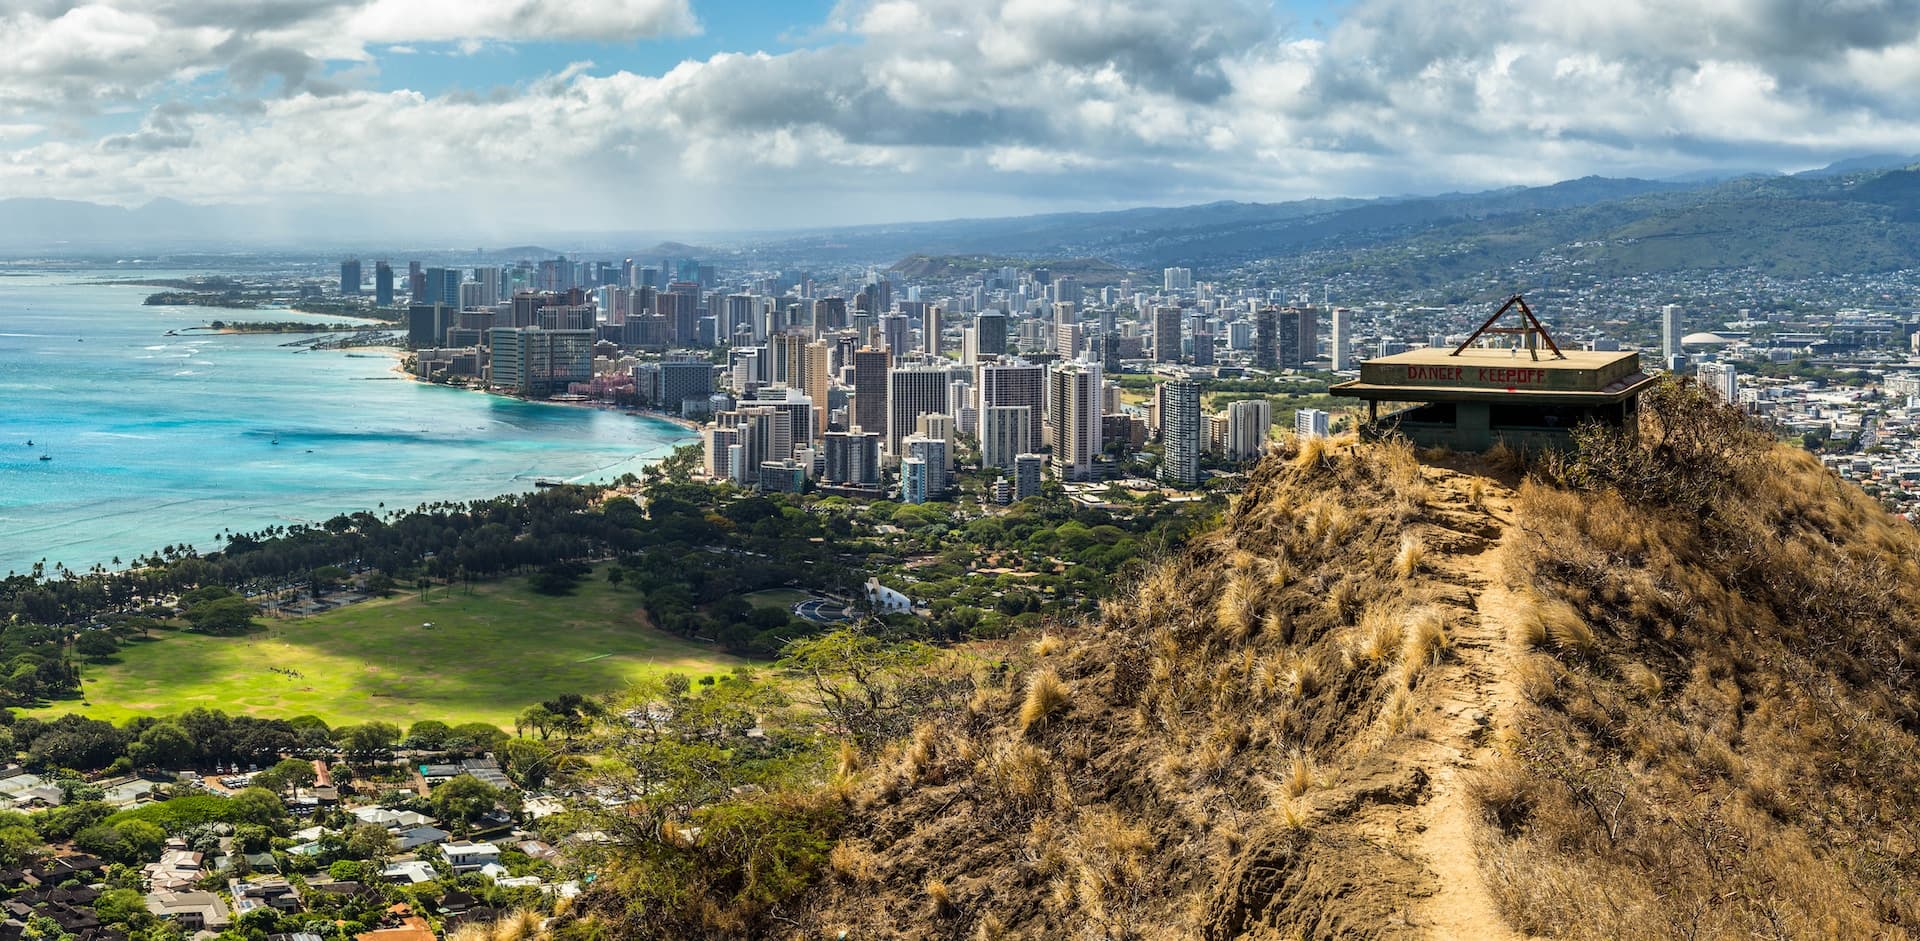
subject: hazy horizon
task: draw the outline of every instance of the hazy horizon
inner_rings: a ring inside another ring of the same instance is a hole
[[[1539,8],[1510,0],[1270,4],[1243,0],[811,0],[777,7],[719,0],[468,0],[459,4],[398,0],[103,0],[33,3],[0,17],[0,34],[17,53],[0,66],[0,192],[135,207],[160,198],[281,215],[350,214],[370,240],[418,234],[425,219],[490,242],[524,231],[734,233],[1240,201],[1423,194],[1543,184],[1590,175],[1659,179],[1694,173],[1800,170],[1863,154],[1920,152],[1920,17],[1913,7],[1863,1],[1842,9],[1777,1]]]

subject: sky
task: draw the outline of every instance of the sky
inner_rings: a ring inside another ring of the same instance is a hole
[[[1554,3],[1526,0],[781,0],[0,0],[0,193],[137,206],[155,199],[364,214],[369,231],[509,232],[520,226],[579,231],[729,231],[1210,202],[1425,193],[1547,183],[1588,175],[1662,177],[1706,171],[1797,170],[1860,154],[1920,152],[1920,0],[1616,0]]]

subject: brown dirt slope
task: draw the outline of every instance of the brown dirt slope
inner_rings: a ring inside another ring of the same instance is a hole
[[[1903,938],[1920,923],[1920,538],[1804,455],[1780,447],[1678,386],[1651,395],[1640,443],[1590,442],[1580,460],[1541,467],[1526,482],[1490,463],[1418,460],[1404,446],[1315,442],[1263,462],[1221,526],[1105,604],[1099,622],[1044,638],[960,713],[931,720],[840,783],[849,822],[823,882],[783,908],[765,934],[801,938],[1676,938]]]
[[[1465,787],[1466,770],[1494,756],[1493,732],[1519,700],[1507,678],[1507,630],[1493,620],[1511,603],[1497,562],[1515,494],[1492,477],[1419,463],[1404,447],[1339,443],[1267,461],[1219,530],[1103,608],[1102,624],[1036,644],[1030,667],[978,696],[966,715],[923,726],[910,741],[878,758],[848,794],[854,825],[835,855],[831,883],[808,900],[798,936],[869,938],[1221,938],[1510,936],[1476,861],[1487,830]]]

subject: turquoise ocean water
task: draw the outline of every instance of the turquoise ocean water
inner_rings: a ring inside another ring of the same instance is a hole
[[[600,482],[634,470],[697,438],[671,423],[585,408],[540,404],[412,382],[393,372],[394,356],[379,350],[296,352],[282,346],[292,335],[164,335],[214,319],[294,320],[286,311],[231,311],[141,306],[149,287],[87,284],[104,278],[179,277],[183,272],[99,268],[0,274],[0,572],[26,571],[39,559],[81,570],[180,543],[214,550],[221,530],[252,531],[271,525],[321,521],[335,514],[531,490],[536,478]]]

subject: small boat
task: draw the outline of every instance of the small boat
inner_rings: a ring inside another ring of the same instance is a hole
[[[37,458],[41,461],[51,461],[50,448],[46,449],[43,449],[43,453]]]
[[[31,439],[26,440],[26,446],[31,447],[34,445],[34,441]]]
[[[271,444],[276,446],[280,444],[279,437],[277,432],[275,432],[272,437]]]

